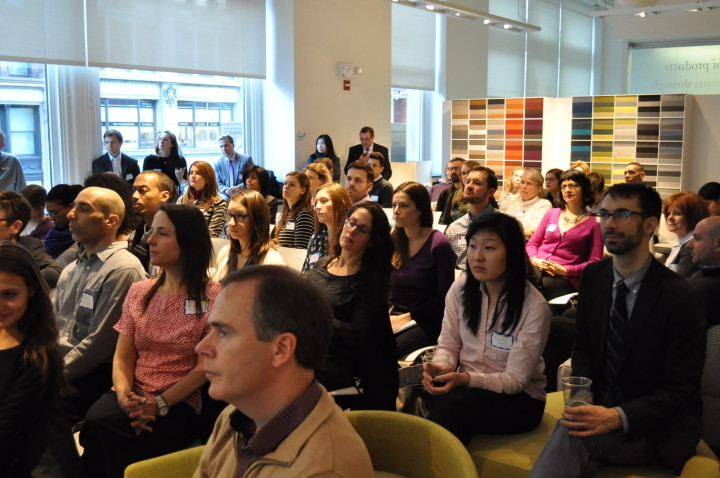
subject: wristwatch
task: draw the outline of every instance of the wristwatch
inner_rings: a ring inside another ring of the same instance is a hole
[[[169,411],[169,407],[162,395],[155,396],[155,400],[158,406],[158,415],[161,416],[165,416],[167,415]]]

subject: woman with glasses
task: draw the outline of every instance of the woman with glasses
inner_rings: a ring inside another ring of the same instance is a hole
[[[586,208],[594,203],[594,195],[590,182],[582,171],[568,170],[561,175],[561,187],[563,207],[550,209],[543,217],[534,233],[527,243],[526,250],[531,262],[542,281],[543,294],[549,299],[577,291],[581,274],[586,265],[602,258],[603,244],[599,225]]]
[[[309,240],[315,229],[315,220],[311,210],[310,202],[311,196],[308,177],[305,173],[298,171],[292,171],[286,175],[283,191],[283,207],[280,220],[274,232],[280,247],[307,249]]]
[[[335,252],[347,212],[352,205],[352,201],[344,187],[336,183],[332,183],[321,186],[316,196],[315,211],[317,219],[317,228],[309,242],[305,261],[303,265],[302,272],[306,275],[318,261],[324,257]]]
[[[681,191],[670,196],[663,202],[663,212],[668,230],[677,236],[672,249],[665,263],[667,267],[683,277],[689,277],[700,268],[692,262],[691,249],[687,247],[690,240],[692,240],[695,227],[701,220],[709,216],[709,209],[705,200],[697,194],[685,191]]]
[[[259,192],[245,189],[231,198],[226,215],[230,244],[221,248],[216,258],[216,265],[211,274],[211,278],[216,281],[220,281],[229,273],[251,265],[273,264],[284,265],[283,260],[270,236],[269,210],[266,201]]]
[[[560,178],[563,172],[561,169],[553,168],[548,171],[545,176],[545,181],[546,199],[552,203],[552,207],[562,207],[560,185]]]
[[[552,207],[549,201],[544,199],[543,182],[543,178],[538,170],[531,168],[525,168],[521,178],[519,192],[519,198],[508,205],[505,211],[506,214],[516,218],[523,225],[523,232],[526,240],[530,238],[535,231],[546,212]]]
[[[324,290],[333,308],[333,335],[324,365],[316,374],[319,381],[330,391],[355,386],[362,393],[354,396],[336,396],[336,400],[343,408],[395,410],[398,382],[395,343],[389,320],[387,296],[393,248],[387,216],[378,204],[365,200],[350,208],[332,258],[321,259],[307,277]]]
[[[400,332],[396,337],[398,357],[403,357],[415,350],[427,346],[436,344],[440,330],[446,294],[455,278],[454,268],[457,258],[447,237],[432,227],[433,218],[430,203],[430,197],[425,186],[416,182],[405,182],[396,188],[392,197],[393,217],[396,225],[391,235],[395,248],[392,259],[393,270],[391,274],[391,298],[392,308],[391,323],[394,331],[414,320],[417,325]]]
[[[191,165],[188,180],[188,187],[185,193],[177,200],[178,204],[187,204],[197,206],[203,214],[207,223],[211,238],[216,238],[220,237],[224,234],[225,222],[225,214],[227,210],[227,203],[218,195],[218,186],[214,169],[211,165],[203,161],[196,161]]]

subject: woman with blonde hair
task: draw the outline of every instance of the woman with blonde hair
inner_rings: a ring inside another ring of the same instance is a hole
[[[317,220],[316,232],[311,236],[307,250],[307,254],[302,270],[306,275],[318,260],[329,255],[333,258],[333,253],[336,249],[347,212],[352,207],[352,202],[344,187],[335,183],[322,185],[316,194],[315,212]]]
[[[284,265],[283,260],[270,236],[269,230],[270,226],[269,208],[266,200],[261,194],[253,190],[243,190],[231,198],[226,215],[230,240],[230,244],[221,248],[217,256],[215,270],[211,274],[211,278],[216,281],[220,281],[229,273],[247,266],[254,265],[273,264]]]
[[[194,205],[200,209],[205,219],[212,238],[216,238],[223,235],[225,223],[225,214],[227,210],[227,206],[225,202],[218,194],[218,185],[213,167],[209,163],[202,161],[195,161],[190,167],[190,171],[188,181],[188,187],[186,193],[179,198],[177,204],[183,204]]]
[[[509,178],[504,181],[503,191],[498,199],[498,203],[500,212],[505,212],[511,202],[517,200],[520,196],[520,184],[524,171],[524,167],[517,167],[512,170]]]
[[[306,249],[310,238],[315,228],[315,220],[311,210],[310,201],[311,195],[308,177],[305,173],[298,171],[292,171],[286,175],[283,191],[283,206],[280,220],[275,230],[275,236],[280,247]]]
[[[311,203],[314,207],[315,202],[315,198],[319,188],[324,185],[331,182],[331,176],[325,165],[318,163],[309,163],[305,169],[305,173],[308,177],[311,195]]]
[[[553,206],[547,199],[544,199],[545,192],[543,188],[543,176],[538,170],[531,168],[524,168],[519,191],[520,195],[519,198],[509,204],[505,212],[506,214],[516,218],[522,224],[526,240],[530,238],[539,224],[546,212]]]

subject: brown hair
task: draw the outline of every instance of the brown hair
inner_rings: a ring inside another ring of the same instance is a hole
[[[347,212],[351,208],[353,204],[346,190],[342,185],[335,183],[321,185],[317,192],[325,191],[329,197],[333,207],[333,211],[332,222],[334,231],[333,235],[328,234],[328,241],[326,249],[328,257],[328,262],[334,258],[337,251],[337,246],[339,243],[339,237],[343,227],[344,221],[347,216]],[[320,229],[320,223],[317,221],[316,230]]]
[[[709,211],[707,203],[702,197],[694,193],[686,191],[682,191],[673,194],[664,200],[662,211],[667,219],[668,212],[672,207],[676,207],[680,209],[687,220],[688,226],[690,231],[694,230],[697,223],[703,219],[709,217]]]
[[[208,163],[204,161],[194,161],[188,170],[188,175],[190,170],[194,166],[196,167],[199,175],[205,180],[206,184],[202,192],[200,207],[206,209],[210,207],[217,196],[218,198],[218,186],[215,173],[213,167]],[[193,204],[195,200],[193,192],[194,188],[188,186],[186,193],[182,196],[181,201],[182,204]]]
[[[310,170],[314,172],[318,176],[321,181],[321,186],[331,181],[332,179],[328,169],[324,164],[317,162],[319,163],[311,163],[306,166],[305,171]]]
[[[430,202],[430,196],[426,188],[422,184],[415,182],[409,181],[403,183],[394,190],[393,195],[401,192],[407,194],[410,199],[420,212],[419,222],[421,227],[432,227],[433,223],[433,216]],[[392,231],[391,236],[394,246],[394,251],[392,257],[392,266],[397,269],[404,267],[407,263],[409,251],[409,242],[404,228],[396,226]]]
[[[287,221],[294,218],[297,213],[303,210],[310,210],[310,204],[311,196],[308,177],[305,173],[298,171],[292,171],[286,174],[286,177],[296,177],[300,185],[300,187],[305,188],[305,192],[300,196],[291,209],[288,202],[284,197],[283,200],[283,205],[281,217],[275,229],[275,237],[278,238],[280,233],[285,227]]]
[[[231,198],[228,208],[229,209],[235,205],[239,205],[245,208],[248,216],[244,221],[250,221],[249,226],[251,234],[247,249],[249,257],[258,257],[262,258],[270,249],[274,248],[274,244],[270,237],[269,229],[270,225],[270,216],[268,204],[264,197],[258,192],[254,190],[243,190]],[[239,240],[230,237],[231,253],[228,260],[228,273],[237,269],[237,256],[243,252]]]

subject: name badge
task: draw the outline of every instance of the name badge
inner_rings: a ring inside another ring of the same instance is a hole
[[[162,169],[158,168],[152,170],[162,172]]]
[[[193,299],[185,299],[185,315],[195,315],[199,313],[203,314],[207,313],[209,302],[209,300],[205,299],[201,301],[201,310],[198,312],[196,306],[196,301]]]
[[[286,221],[285,227],[287,230],[294,231],[295,227],[295,222],[293,221],[288,221],[287,223]]]
[[[312,264],[313,264],[319,260],[320,256],[320,254],[318,253],[314,253],[310,255],[309,259],[309,263]]]
[[[549,224],[547,227],[546,231],[549,232],[554,232],[556,230],[557,226],[557,224]]]
[[[370,200],[374,202],[378,202],[379,198],[378,195],[370,195]]]
[[[523,211],[516,211],[514,216],[520,218],[525,216],[525,212]]]
[[[497,332],[493,330],[491,334],[491,346],[498,349],[505,350],[511,350],[514,343],[514,338],[512,335],[508,335]]]
[[[462,236],[458,236],[458,244],[462,246],[466,245],[466,239],[464,235],[460,235]]]
[[[92,295],[86,292],[84,292],[81,297],[79,305],[81,307],[93,310],[93,303],[94,303]]]
[[[133,178],[132,173],[128,173],[126,176],[126,180],[131,180]]]

